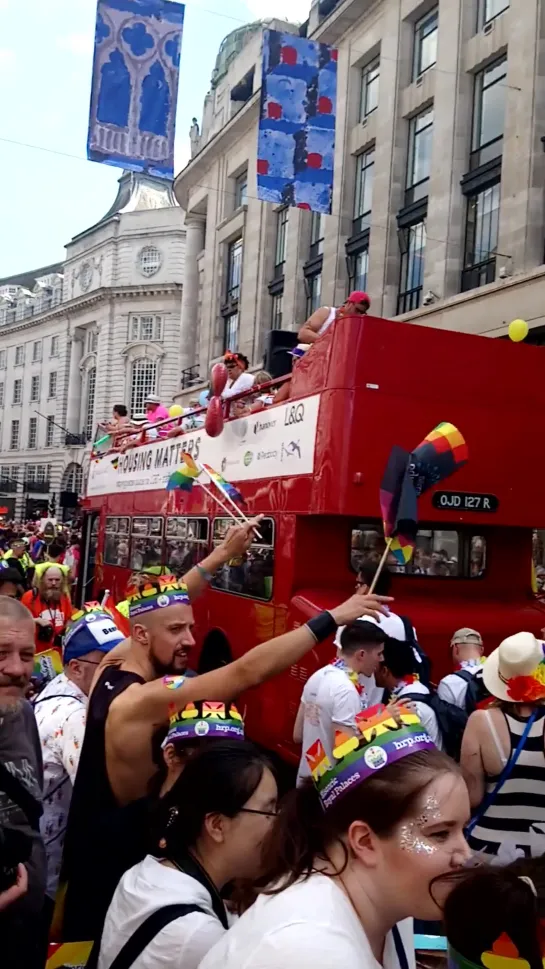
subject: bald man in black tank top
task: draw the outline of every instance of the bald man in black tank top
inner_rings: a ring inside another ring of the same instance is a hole
[[[157,768],[152,757],[152,741],[156,731],[167,727],[170,716],[192,702],[207,699],[228,701],[290,667],[317,644],[316,635],[305,625],[253,649],[229,665],[197,677],[186,678],[178,672],[185,667],[187,649],[193,647],[193,615],[190,602],[202,585],[203,573],[220,567],[223,556],[227,560],[243,553],[253,540],[253,524],[233,528],[220,549],[185,577],[189,589],[165,576],[131,602],[131,635],[118,666],[108,665],[100,674],[90,699],[85,737],[71,805],[60,884],[67,883],[62,938],[66,941],[93,940],[100,931],[107,908],[121,874],[143,856],[142,830],[146,821],[139,812],[139,799],[144,798]],[[364,614],[378,616],[385,598],[373,596],[356,596],[328,614],[332,629]]]

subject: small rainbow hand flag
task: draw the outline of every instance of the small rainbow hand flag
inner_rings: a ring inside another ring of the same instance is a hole
[[[418,496],[453,473],[465,464],[468,459],[468,448],[464,438],[458,429],[451,423],[443,422],[436,426],[412,453],[410,459],[410,471],[416,492]]]
[[[117,470],[119,463],[119,456],[117,456],[112,459],[111,463],[112,469]]]
[[[202,467],[209,476],[211,480],[223,494],[233,502],[245,505],[246,503],[242,494],[218,472],[208,465],[203,463]]]
[[[170,477],[167,484],[166,490],[174,490],[178,489],[190,492],[201,471],[189,453],[182,452],[181,456],[183,463]]]

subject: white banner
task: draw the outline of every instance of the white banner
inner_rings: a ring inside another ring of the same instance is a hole
[[[179,438],[158,440],[130,450],[123,454],[111,454],[91,462],[87,490],[89,496],[165,489],[170,476],[182,463],[181,452],[186,451],[197,460],[208,464],[230,481],[237,482],[310,474],[314,472],[314,455],[320,398],[320,394],[261,411],[248,417],[226,422],[222,434],[217,438],[210,438],[203,429],[185,434]]]

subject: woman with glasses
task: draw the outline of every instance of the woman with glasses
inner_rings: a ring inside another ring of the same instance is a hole
[[[229,927],[229,918],[220,893],[235,878],[253,878],[259,874],[261,846],[276,816],[277,784],[268,762],[254,746],[243,740],[215,740],[188,760],[183,771],[167,796],[162,801],[157,820],[157,849],[125,874],[118,885],[106,917],[97,969],[108,969],[122,951],[131,956],[133,969],[197,969],[201,960]]]

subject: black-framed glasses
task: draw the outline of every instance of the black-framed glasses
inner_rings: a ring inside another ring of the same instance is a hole
[[[255,809],[251,809],[243,807],[240,810],[241,813],[248,813],[256,815],[264,816],[270,818],[276,818],[279,812],[276,808],[274,811],[268,811]]]

